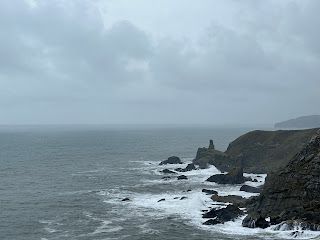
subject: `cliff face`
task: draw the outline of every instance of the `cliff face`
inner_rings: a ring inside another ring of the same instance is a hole
[[[304,222],[310,225],[320,225],[320,129],[313,138],[308,143],[308,144],[295,155],[290,161],[286,167],[278,171],[268,175],[263,191],[249,209],[249,218],[256,219],[270,217],[279,221],[295,220]]]
[[[205,167],[207,163],[214,165],[219,169],[223,171],[229,171],[236,167],[243,167],[244,172],[261,173],[266,173],[272,170],[275,170],[286,165],[289,161],[308,141],[317,131],[319,129],[309,129],[305,130],[290,130],[268,131],[253,131],[241,136],[229,144],[228,149],[224,152],[219,151],[211,148],[199,148],[195,160],[194,158],[194,163],[199,165],[201,167]]]
[[[304,116],[294,119],[292,119],[278,123],[276,123],[274,127],[277,128],[316,128],[320,127],[320,115],[312,115],[310,116]]]

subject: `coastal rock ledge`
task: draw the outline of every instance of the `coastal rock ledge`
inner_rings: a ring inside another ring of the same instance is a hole
[[[320,230],[320,129],[311,139],[289,162],[285,168],[272,173],[268,174],[262,193],[254,199],[251,199],[248,207],[248,215],[243,221],[242,226],[251,228],[260,227],[264,228],[270,225],[277,224],[284,222],[289,226],[297,223],[305,229],[312,230]],[[271,220],[266,221],[267,217]]]

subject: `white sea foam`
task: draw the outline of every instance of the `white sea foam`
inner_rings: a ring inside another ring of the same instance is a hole
[[[218,191],[218,195],[222,196],[231,195],[238,195],[247,198],[253,196],[260,195],[255,193],[249,193],[239,190],[242,185],[220,185],[216,183],[206,182],[205,180],[212,175],[221,173],[218,169],[212,166],[206,169],[178,173],[175,175],[163,175],[160,171],[166,168],[172,170],[176,168],[185,168],[191,159],[184,159],[185,164],[172,164],[161,166],[156,162],[145,164],[142,161],[138,168],[148,174],[155,176],[169,176],[172,178],[167,180],[159,179],[141,179],[142,182],[133,187],[140,188],[151,186],[169,186],[165,192],[151,193],[137,193],[133,191],[122,191],[119,189],[106,191],[106,197],[105,202],[119,205],[120,204],[125,208],[119,211],[124,211],[128,216],[133,218],[150,216],[153,219],[164,218],[173,215],[186,220],[186,222],[201,229],[224,234],[236,236],[258,236],[267,239],[309,239],[318,236],[320,233],[311,231],[291,230],[276,231],[272,228],[264,229],[257,228],[253,229],[242,227],[242,221],[245,216],[229,222],[212,226],[202,225],[207,220],[202,218],[203,210],[207,210],[211,208],[222,208],[228,204],[214,202],[210,199],[210,195],[201,192],[201,188],[208,188]],[[244,184],[255,187],[261,186],[265,182],[266,174],[249,174],[245,173],[243,176],[258,180],[256,182],[248,181]],[[139,226],[142,233],[153,233],[158,234],[157,230],[150,228],[149,224],[143,224]],[[188,192],[184,192],[177,190],[177,186],[182,186],[189,187],[193,191]],[[176,180],[178,175],[186,175],[189,180]],[[129,201],[121,202],[120,199],[128,196]],[[116,207],[115,212],[120,210]],[[162,199],[166,199],[163,201],[158,201]]]

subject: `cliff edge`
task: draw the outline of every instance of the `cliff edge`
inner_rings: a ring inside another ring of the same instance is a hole
[[[251,200],[250,207],[248,207],[248,215],[243,222],[243,226],[252,227],[256,226],[257,221],[270,217],[270,224],[276,224],[286,220],[288,224],[293,221],[303,223],[306,228],[313,230],[320,230],[320,220],[320,129],[311,139],[289,162],[286,167],[278,171],[268,174],[263,191],[255,200]]]

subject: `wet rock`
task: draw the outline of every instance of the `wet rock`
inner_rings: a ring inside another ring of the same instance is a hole
[[[120,201],[129,201],[131,199],[127,198],[125,198]]]
[[[184,196],[179,199],[182,200],[183,200],[188,198]]]
[[[240,197],[242,196],[232,195],[222,196],[212,195],[211,198],[213,201],[227,203],[231,203],[236,206],[241,207],[243,207],[246,201],[246,198]]]
[[[188,179],[187,176],[183,175],[179,176],[176,178],[179,180],[184,180]]]
[[[203,192],[207,194],[217,195],[219,193],[217,191],[213,190],[206,189],[202,189],[202,193]]]
[[[237,207],[233,205],[229,205],[225,208],[219,209],[213,209],[208,212],[204,214],[203,213],[203,218],[214,218],[220,223],[222,223],[233,220],[238,217],[242,215],[243,215],[243,211],[242,211]]]
[[[243,176],[243,169],[241,168],[236,168],[226,174],[217,174],[210,177],[205,181],[214,182],[215,182],[219,184],[239,184],[243,183],[248,180],[248,179]]]
[[[165,170],[159,171],[165,174],[175,174],[177,173],[168,169],[163,169]]]
[[[211,219],[207,220],[207,221],[202,224],[204,225],[212,225],[221,224],[221,222],[216,219]]]
[[[168,180],[172,178],[169,176],[165,176],[161,178],[164,180]]]
[[[159,165],[172,164],[182,164],[182,163],[179,157],[175,156],[172,156],[170,157],[166,160],[161,162]]]
[[[176,168],[175,171],[180,172],[185,172],[189,171],[196,170],[196,168],[194,164],[193,163],[189,163],[191,164],[188,164],[186,168]]]
[[[246,185],[243,185],[240,189],[240,191],[243,191],[251,193],[261,193],[263,189],[263,186],[259,187],[254,187]]]
[[[159,200],[157,201],[160,202],[167,200],[165,198],[163,198]]]

